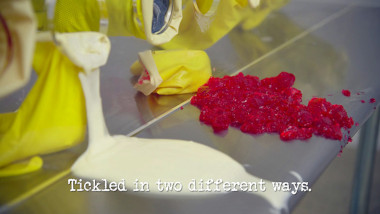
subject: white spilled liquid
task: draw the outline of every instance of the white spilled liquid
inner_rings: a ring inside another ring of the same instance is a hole
[[[79,74],[83,89],[86,101],[89,135],[89,145],[87,149],[74,164],[72,167],[73,174],[81,178],[102,180],[105,179],[109,182],[119,182],[123,179],[137,179],[148,183],[150,192],[145,192],[142,194],[154,194],[158,197],[161,195],[173,194],[177,197],[188,195],[229,194],[224,190],[223,186],[219,186],[220,192],[214,191],[194,192],[190,191],[187,184],[194,180],[199,181],[201,180],[206,181],[210,179],[226,182],[246,182],[257,183],[264,181],[267,185],[266,191],[247,191],[245,192],[261,196],[269,202],[273,207],[275,212],[279,212],[282,208],[287,209],[287,204],[290,192],[274,192],[270,185],[270,181],[263,180],[246,172],[244,168],[237,162],[225,154],[209,147],[192,141],[161,139],[144,139],[132,137],[120,136],[109,136],[103,114],[100,94],[99,89],[99,68],[92,71],[88,71]],[[181,191],[161,192],[155,187],[158,180],[169,182],[176,182],[180,183],[184,186]],[[125,183],[127,189],[132,189],[135,187],[131,181]],[[211,185],[211,189],[215,190],[215,185]]]
[[[258,184],[261,180],[266,183],[266,191],[245,191],[247,192],[261,196],[271,203],[276,210],[286,209],[288,199],[291,193],[285,192],[274,192],[270,185],[270,182],[251,175],[237,162],[225,154],[221,152],[204,145],[190,141],[162,139],[144,139],[132,137],[120,136],[110,136],[105,125],[101,105],[101,101],[99,93],[99,69],[87,74],[81,73],[80,77],[85,95],[86,101],[89,131],[89,146],[87,150],[75,163],[72,168],[73,174],[79,177],[90,179],[106,179],[110,182],[120,182],[120,180],[129,178],[147,182],[151,187],[149,192],[143,194],[149,194],[156,193],[158,197],[161,194],[192,195],[222,194],[225,193],[223,186],[219,186],[220,192],[215,191],[215,185],[210,185],[211,192],[191,192],[187,184],[194,180],[196,181],[213,179],[215,181],[220,179],[224,182],[249,182]],[[173,191],[169,192],[164,191],[160,192],[156,186],[158,180],[170,182],[180,182],[183,186],[182,190],[178,192]],[[132,182],[126,182],[126,189],[132,189],[135,187]]]

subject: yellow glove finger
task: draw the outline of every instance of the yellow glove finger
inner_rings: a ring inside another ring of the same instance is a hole
[[[15,163],[2,168],[0,168],[0,178],[3,177],[15,176],[19,175],[33,172],[38,170],[42,167],[43,163],[43,161],[39,156],[35,156],[28,160]]]
[[[148,51],[140,53],[139,52],[140,62],[135,62],[131,68],[131,72],[135,74],[142,74],[135,86],[136,89],[142,92],[146,95],[148,95],[153,92],[162,95],[183,94],[196,92],[199,87],[208,81],[211,75],[211,68],[210,61],[207,55],[204,51],[184,50],[174,50],[172,51]]]

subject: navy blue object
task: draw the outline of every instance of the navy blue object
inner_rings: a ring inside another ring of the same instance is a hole
[[[166,13],[167,13],[169,5],[169,0],[154,0],[153,9],[152,28],[152,33],[155,33],[162,29],[162,28],[165,24],[165,21],[164,21]]]

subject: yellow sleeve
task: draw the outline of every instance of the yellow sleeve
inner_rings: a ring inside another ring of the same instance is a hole
[[[0,168],[13,162],[19,160],[36,155],[49,153],[68,148],[83,141],[84,139],[86,127],[86,119],[84,98],[78,76],[78,73],[81,69],[72,64],[52,43],[39,43],[36,47],[36,51],[33,65],[38,75],[38,79],[18,110],[13,113],[0,114],[0,124],[5,124],[0,127]]]

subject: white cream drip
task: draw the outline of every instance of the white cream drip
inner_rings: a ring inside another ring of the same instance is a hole
[[[187,184],[194,179],[198,181],[202,179],[205,181],[211,179],[216,180],[221,179],[226,182],[253,182],[257,183],[263,180],[266,184],[266,191],[248,192],[260,196],[268,201],[274,208],[272,211],[279,213],[281,209],[287,209],[287,203],[290,196],[290,192],[274,192],[271,186],[271,182],[251,175],[245,171],[244,167],[227,155],[221,152],[204,145],[192,141],[161,139],[145,139],[133,137],[119,136],[109,136],[103,114],[99,89],[99,69],[94,69],[92,65],[85,65],[88,71],[79,74],[83,89],[86,101],[89,135],[89,146],[72,167],[73,174],[79,177],[98,180],[105,179],[110,182],[118,182],[122,179],[131,178],[132,180],[137,179],[149,183],[151,187],[149,192],[143,194],[149,194],[156,193],[158,197],[161,194],[175,194],[176,196],[187,195],[204,195],[225,193],[221,187],[222,192],[193,192],[189,191]],[[158,179],[162,181],[180,182],[184,186],[181,192],[159,192],[155,185]],[[126,182],[126,189],[133,189],[132,183]]]

